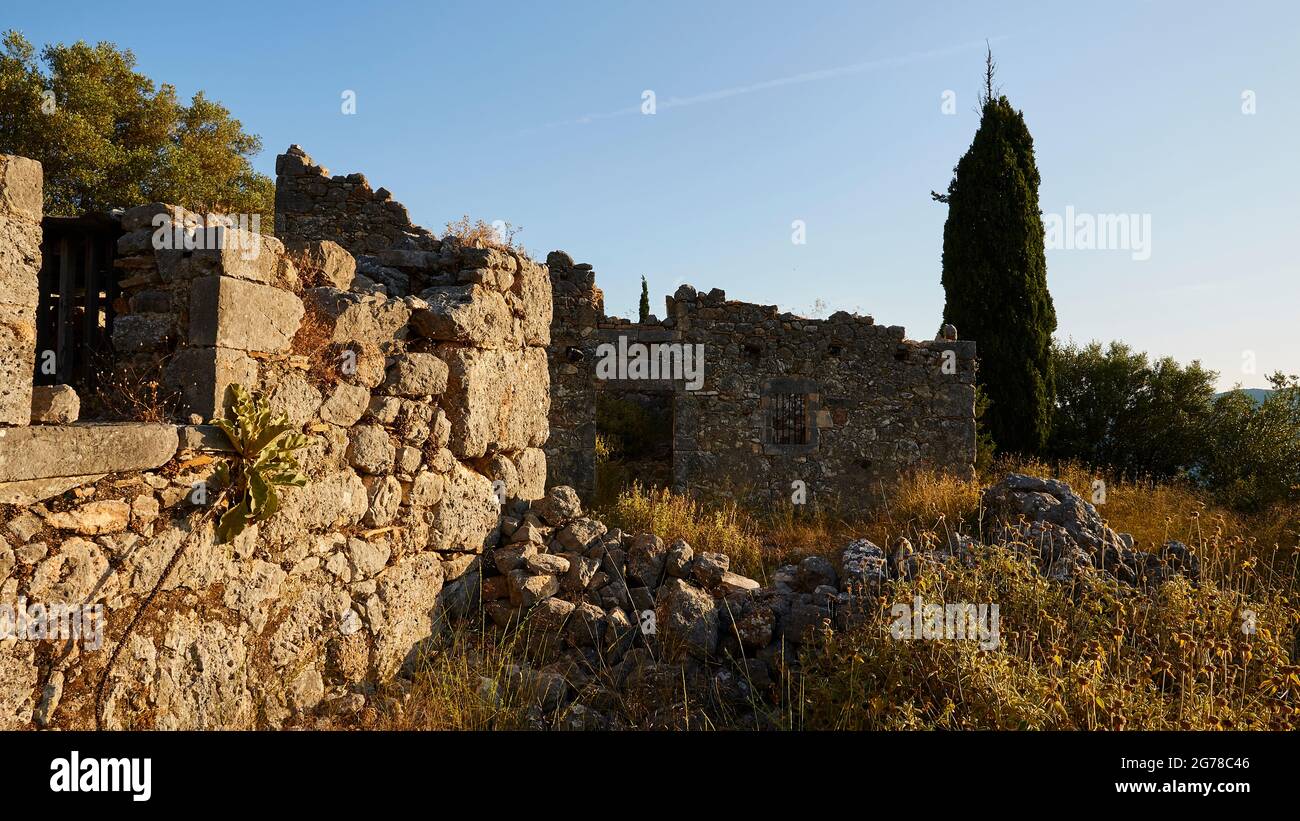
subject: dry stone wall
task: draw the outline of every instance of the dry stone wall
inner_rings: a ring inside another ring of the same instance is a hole
[[[957,340],[911,341],[900,326],[877,326],[872,318],[840,312],[824,320],[807,319],[767,306],[731,301],[718,288],[702,294],[687,284],[666,300],[667,317],[642,325],[604,316],[591,265],[575,265],[567,255],[557,252],[549,257],[555,303],[551,351],[553,435],[547,447],[552,483],[570,484],[588,499],[594,485],[597,391],[625,394],[650,391],[671,394],[673,418],[672,476],[675,489],[754,504],[788,503],[800,498],[847,512],[870,510],[904,472],[931,469],[970,479],[975,471],[975,343]],[[683,370],[673,378],[604,378],[598,368],[603,344],[608,349],[685,345],[702,354],[702,384],[689,385]],[[775,421],[786,422],[782,435],[772,435]]]
[[[580,495],[562,486],[593,487],[597,392],[654,390],[672,395],[675,481],[682,488],[735,498],[782,499],[799,479],[813,496],[856,507],[904,470],[928,467],[969,475],[974,449],[972,342],[908,342],[901,330],[843,313],[818,322],[684,288],[668,300],[665,320],[640,326],[606,318],[592,268],[555,251],[544,266],[511,249],[472,247],[411,225],[404,208],[359,175],[332,177],[296,145],[277,160],[277,237],[252,236],[235,221],[217,221],[215,245],[159,247],[156,220],[188,225],[196,216],[160,203],[126,211],[117,264],[122,294],[112,332],[118,365],[155,376],[180,397],[161,422],[77,423],[77,397],[63,385],[33,393],[35,277],[40,265],[40,168],[22,158],[0,157],[0,498],[0,728],[56,727],[162,728],[281,727],[302,724],[321,712],[348,710],[413,659],[444,618],[479,611],[504,628],[541,628],[540,668],[517,675],[573,689],[575,666],[618,661],[622,688],[644,689],[704,674],[703,687],[730,687],[738,672],[717,667],[715,653],[746,659],[745,675],[783,669],[787,651],[852,598],[824,566],[784,568],[770,591],[730,571],[724,559],[644,534],[616,534],[581,513]],[[202,422],[223,413],[233,384],[259,391],[310,440],[300,457],[307,485],[282,490],[280,510],[229,543],[218,543],[213,528],[219,465],[236,458],[223,432]],[[704,345],[703,383],[694,391],[672,378],[653,385],[595,379],[599,347],[623,337],[643,343]],[[805,424],[795,444],[768,441],[774,401],[795,396]],[[845,557],[844,578],[882,578],[883,557]],[[69,608],[87,619],[69,634],[44,635],[52,608]],[[155,588],[160,592],[137,629],[127,636],[127,623]],[[120,644],[101,705],[95,692]],[[663,632],[644,632],[649,613]],[[579,723],[609,721],[585,712]]]
[[[522,254],[437,242],[389,284],[364,276],[351,254],[330,240],[262,238],[259,254],[248,258],[219,249],[161,250],[145,235],[157,214],[184,215],[159,203],[123,215],[123,310],[113,336],[121,356],[158,370],[184,394],[183,414],[220,415],[234,383],[260,392],[310,440],[299,459],[308,484],[281,490],[279,511],[227,544],[216,541],[213,525],[217,466],[236,457],[221,429],[200,423],[46,424],[0,429],[0,728],[94,727],[97,689],[113,648],[126,639],[104,691],[102,722],[109,728],[281,727],[323,710],[343,709],[412,660],[441,619],[477,597],[484,549],[497,544],[503,514],[518,513],[544,492],[549,389],[546,358],[552,307],[548,271]],[[65,606],[87,616],[87,634],[45,637],[38,615]],[[2,248],[5,278],[36,273],[23,249]],[[128,637],[123,632],[142,601],[161,584],[149,614]],[[95,608],[101,608],[102,639],[93,642]],[[30,385],[31,365],[19,376]]]
[[[115,264],[121,293],[111,335],[115,357],[104,367],[118,369],[113,382],[131,385],[154,379],[162,385],[159,411],[210,418],[218,414],[230,384],[255,385],[261,360],[287,355],[305,312],[295,291],[299,283],[296,268],[278,239],[248,230],[226,216],[193,214],[175,206],[155,203],[128,209],[120,219],[125,232],[118,240]]]
[[[970,479],[974,477],[975,435],[974,407],[975,343],[955,340],[910,341],[901,326],[877,326],[871,318],[840,312],[824,320],[809,320],[765,306],[727,301],[721,290],[700,295],[686,285],[667,303],[679,338],[704,346],[703,388],[677,393],[674,441],[674,477],[678,485],[737,499],[789,501],[801,482],[809,497],[845,511],[864,510],[879,502],[901,474],[919,469],[934,470]],[[775,396],[803,396],[807,444],[775,444],[766,430]]]
[[[391,192],[384,188],[373,190],[365,176],[359,173],[331,176],[328,169],[316,164],[300,146],[294,145],[276,159],[277,178],[275,204],[277,236],[287,239],[332,240],[356,255],[375,254],[389,249],[432,250],[436,239],[427,230],[412,224],[405,207],[393,199]]]
[[[548,459],[548,485],[573,486],[583,498],[590,499],[594,488],[596,433],[596,387],[593,368],[598,341],[597,326],[603,314],[603,295],[596,286],[594,272],[590,264],[575,264],[569,255],[556,250],[547,258],[554,303],[551,343],[548,352],[551,386],[551,434],[546,448]]]

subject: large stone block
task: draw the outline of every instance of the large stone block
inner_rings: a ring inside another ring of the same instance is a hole
[[[500,292],[478,285],[433,287],[420,294],[429,307],[416,309],[411,315],[411,324],[421,336],[440,342],[460,342],[482,348],[518,348],[520,340],[505,298]]]
[[[374,664],[380,681],[388,680],[405,662],[413,658],[417,645],[432,634],[434,626],[433,613],[443,586],[442,564],[435,556],[426,553],[409,557],[385,570],[377,578],[376,593],[366,603],[366,613],[370,629],[375,639]]]
[[[0,212],[0,304],[34,307],[39,299],[38,276],[42,258],[40,246],[42,235],[39,221],[34,222]]]
[[[328,240],[292,240],[286,243],[286,252],[301,274],[305,276],[309,284],[327,284],[344,291],[350,289],[356,274],[356,261],[352,254],[335,242]],[[323,278],[323,283],[312,282],[311,279]]]
[[[0,430],[0,482],[153,469],[165,464],[176,453],[179,443],[176,426],[164,424],[127,423],[65,426],[40,426]]]
[[[40,162],[24,157],[0,154],[0,213],[11,215],[30,221],[40,223],[43,211],[43,170]]]
[[[492,484],[486,477],[456,462],[446,478],[441,500],[432,510],[430,542],[433,549],[480,553],[488,536],[497,525],[500,514],[500,506]]]
[[[29,423],[31,414],[31,398],[36,352],[36,332],[33,306],[8,305],[0,301],[0,425],[25,425]]]
[[[204,229],[204,243],[207,247],[193,251],[191,265],[196,274],[218,274],[264,284],[275,282],[279,272],[283,246],[278,240],[254,232],[218,226],[213,228]]]
[[[198,414],[206,419],[214,418],[224,411],[228,399],[227,390],[234,383],[250,388],[256,385],[258,377],[257,363],[242,351],[225,348],[184,348],[176,352],[164,369],[164,382],[170,388],[179,392],[185,412]]]
[[[321,315],[333,323],[332,341],[345,344],[356,343],[390,353],[396,349],[395,342],[406,337],[411,310],[403,301],[375,296],[357,294],[330,287],[308,289],[304,295]]]
[[[441,395],[447,388],[449,367],[446,363],[432,354],[413,352],[400,354],[396,356],[392,365],[388,370],[382,388],[382,393],[413,398]]]
[[[522,259],[507,298],[514,315],[518,318],[520,331],[525,345],[545,346],[550,344],[550,332],[553,316],[553,306],[551,282],[547,268],[530,260]]]
[[[451,423],[449,447],[459,459],[478,458],[490,451],[513,451],[542,446],[548,435],[549,377],[545,350],[541,348],[505,351],[455,347],[444,345],[437,348],[437,355],[447,362],[450,370],[447,388],[442,397],[442,405]]]
[[[514,460],[517,469],[519,485],[518,496],[524,499],[533,500],[542,498],[545,494],[547,467],[547,459],[544,451],[539,448],[528,448],[516,454]]]
[[[304,316],[303,304],[293,293],[273,287],[224,276],[209,276],[196,279],[191,286],[189,340],[191,345],[219,347],[273,353],[288,350]]]

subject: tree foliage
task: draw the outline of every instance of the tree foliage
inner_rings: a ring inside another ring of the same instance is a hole
[[[650,316],[650,305],[648,287],[647,281],[644,275],[641,278],[641,291],[639,303],[639,316],[638,320],[641,324],[647,322]]]
[[[1057,318],[1047,286],[1043,228],[1038,199],[1039,176],[1030,135],[1021,112],[1014,109],[1005,96],[994,96],[990,55],[980,124],[970,148],[958,163],[946,194],[931,194],[950,208],[944,230],[942,281],[946,296],[943,321],[955,325],[962,338],[977,341],[980,366],[978,379],[989,401],[985,422],[999,449],[1015,453],[1036,453],[1045,446],[1049,433],[1055,388],[1050,349]]]
[[[272,230],[274,182],[253,170],[249,160],[262,149],[259,137],[247,133],[226,108],[199,92],[185,105],[178,100],[174,86],[156,83],[136,70],[135,55],[108,42],[47,45],[39,54],[19,32],[8,31],[0,44],[0,153],[17,154],[40,161],[44,168],[46,213],[71,215],[162,200],[198,212],[263,214],[263,230]]]
[[[1276,502],[1300,500],[1300,378],[1275,372],[1269,379],[1274,391],[1259,403],[1242,391],[1233,390],[1216,397],[1209,412],[1206,429],[1208,446],[1198,468],[1198,478],[1227,504],[1244,509],[1260,509]]]
[[[1103,465],[1128,478],[1170,478],[1193,468],[1203,454],[1204,436],[1218,374],[1194,362],[1184,367],[1168,357],[1154,361],[1119,341],[1104,348],[1096,341],[1086,346],[1056,345],[1053,350],[1057,390],[1049,453],[1057,457],[1068,457],[1094,465]]]
[[[1194,362],[1183,366],[1168,358],[1154,360],[1118,341],[1105,347],[1095,341],[1085,346],[1055,345],[1054,366],[1059,382],[1049,452],[1052,458],[1077,461],[1125,478],[1154,479],[1184,478],[1213,492],[1222,504],[1249,511],[1300,500],[1300,378],[1276,373],[1269,377],[1273,390],[1260,402],[1241,389],[1214,394],[1218,374]]]

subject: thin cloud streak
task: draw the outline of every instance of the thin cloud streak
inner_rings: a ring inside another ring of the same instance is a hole
[[[985,40],[951,47],[868,61],[804,73],[683,97],[673,97],[655,102],[657,110],[687,107],[769,90],[844,77],[880,69],[897,67],[958,54],[976,46],[985,47]],[[590,114],[574,119],[553,122],[525,129],[522,133],[568,126],[582,125],[641,113],[641,106],[637,104],[607,112]],[[990,38],[989,44],[1006,38]]]

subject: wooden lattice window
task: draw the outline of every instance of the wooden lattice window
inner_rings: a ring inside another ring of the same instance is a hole
[[[77,217],[43,217],[42,266],[38,281],[40,289],[37,313],[37,353],[34,377],[35,385],[71,384],[87,390],[93,387],[98,359],[109,351],[114,311],[113,304],[119,293],[114,262],[117,240],[124,232],[116,219],[100,215]],[[55,372],[50,372],[45,351],[54,352]]]
[[[807,395],[800,393],[779,393],[768,396],[767,413],[767,432],[766,443],[776,445],[802,445],[809,444],[809,429],[807,417]]]

